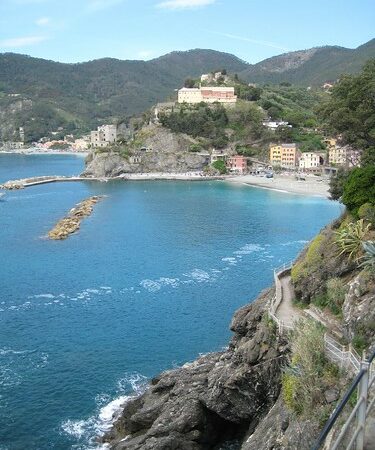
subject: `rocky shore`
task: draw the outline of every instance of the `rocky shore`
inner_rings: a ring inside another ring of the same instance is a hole
[[[62,240],[67,238],[71,234],[77,231],[80,227],[80,223],[85,217],[90,216],[93,211],[93,206],[100,201],[104,197],[98,196],[93,196],[88,198],[77,204],[74,208],[70,210],[69,214],[58,222],[55,226],[48,234],[48,238],[55,240]]]
[[[234,335],[226,351],[208,354],[178,369],[165,372],[152,380],[149,388],[143,395],[126,403],[123,412],[114,425],[112,430],[104,436],[103,441],[109,443],[111,449],[152,450],[172,449],[187,450],[220,449],[227,445],[237,443],[236,449],[251,435],[261,420],[271,409],[279,397],[281,372],[289,351],[287,342],[278,336],[274,325],[268,318],[266,311],[274,290],[267,290],[260,295],[257,301],[243,307],[235,313],[230,327]],[[276,436],[287,428],[284,422],[272,424]]]

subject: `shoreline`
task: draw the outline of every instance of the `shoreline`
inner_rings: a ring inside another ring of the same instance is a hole
[[[270,179],[253,175],[240,175],[238,176],[225,178],[225,181],[235,184],[241,184],[259,188],[266,189],[278,192],[299,195],[324,198],[329,199],[329,185],[327,181],[317,179],[315,176],[307,176],[305,181],[298,181],[292,176],[281,176],[277,175]]]
[[[61,150],[63,151],[55,150],[45,150],[41,149],[35,150],[29,150],[25,149],[25,150],[4,151],[0,151],[0,155],[3,154],[10,155],[8,154],[27,155],[25,156],[34,155],[65,155],[63,156],[72,155],[81,157],[85,157],[89,154],[88,150],[87,152],[81,151],[76,151],[78,152],[73,151]]]

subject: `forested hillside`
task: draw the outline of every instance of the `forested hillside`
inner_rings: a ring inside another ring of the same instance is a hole
[[[180,87],[186,78],[190,77],[194,78],[203,73],[224,69],[231,74],[237,74],[247,82],[280,84],[286,82],[304,86],[309,85],[316,86],[329,79],[335,80],[343,73],[351,73],[358,72],[369,57],[375,57],[375,39],[353,50],[340,47],[325,47],[289,53],[271,58],[252,66],[233,55],[216,51],[196,49],[185,52],[173,52],[150,61],[124,61],[108,58],[77,64],[66,64],[10,53],[0,54],[0,140],[18,140],[18,127],[24,127],[26,140],[30,142],[62,127],[65,134],[72,132],[76,134],[84,133],[104,122],[114,122],[145,111],[154,104],[175,97],[174,90]],[[275,117],[281,113],[277,111],[278,93],[274,91],[268,100],[275,104],[271,115]],[[265,107],[267,111],[267,100],[264,94]],[[285,105],[281,109],[285,111],[289,108]]]

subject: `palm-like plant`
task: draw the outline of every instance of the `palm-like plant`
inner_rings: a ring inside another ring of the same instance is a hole
[[[375,241],[366,241],[361,244],[365,253],[363,257],[361,258],[361,262],[360,266],[372,269],[375,269]]]
[[[353,223],[350,223],[340,229],[339,231],[335,232],[336,236],[336,242],[341,250],[339,254],[347,253],[350,259],[354,259],[358,260],[363,247],[362,246],[365,236],[368,232],[372,225],[369,223],[365,226],[363,218]]]

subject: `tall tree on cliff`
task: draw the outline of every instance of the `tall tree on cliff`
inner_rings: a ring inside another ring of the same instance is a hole
[[[371,59],[365,65],[361,73],[357,75],[344,75],[334,87],[330,99],[322,105],[319,111],[323,119],[327,124],[330,131],[341,134],[343,142],[363,151],[362,158],[362,165],[370,165],[375,164],[375,59]]]

